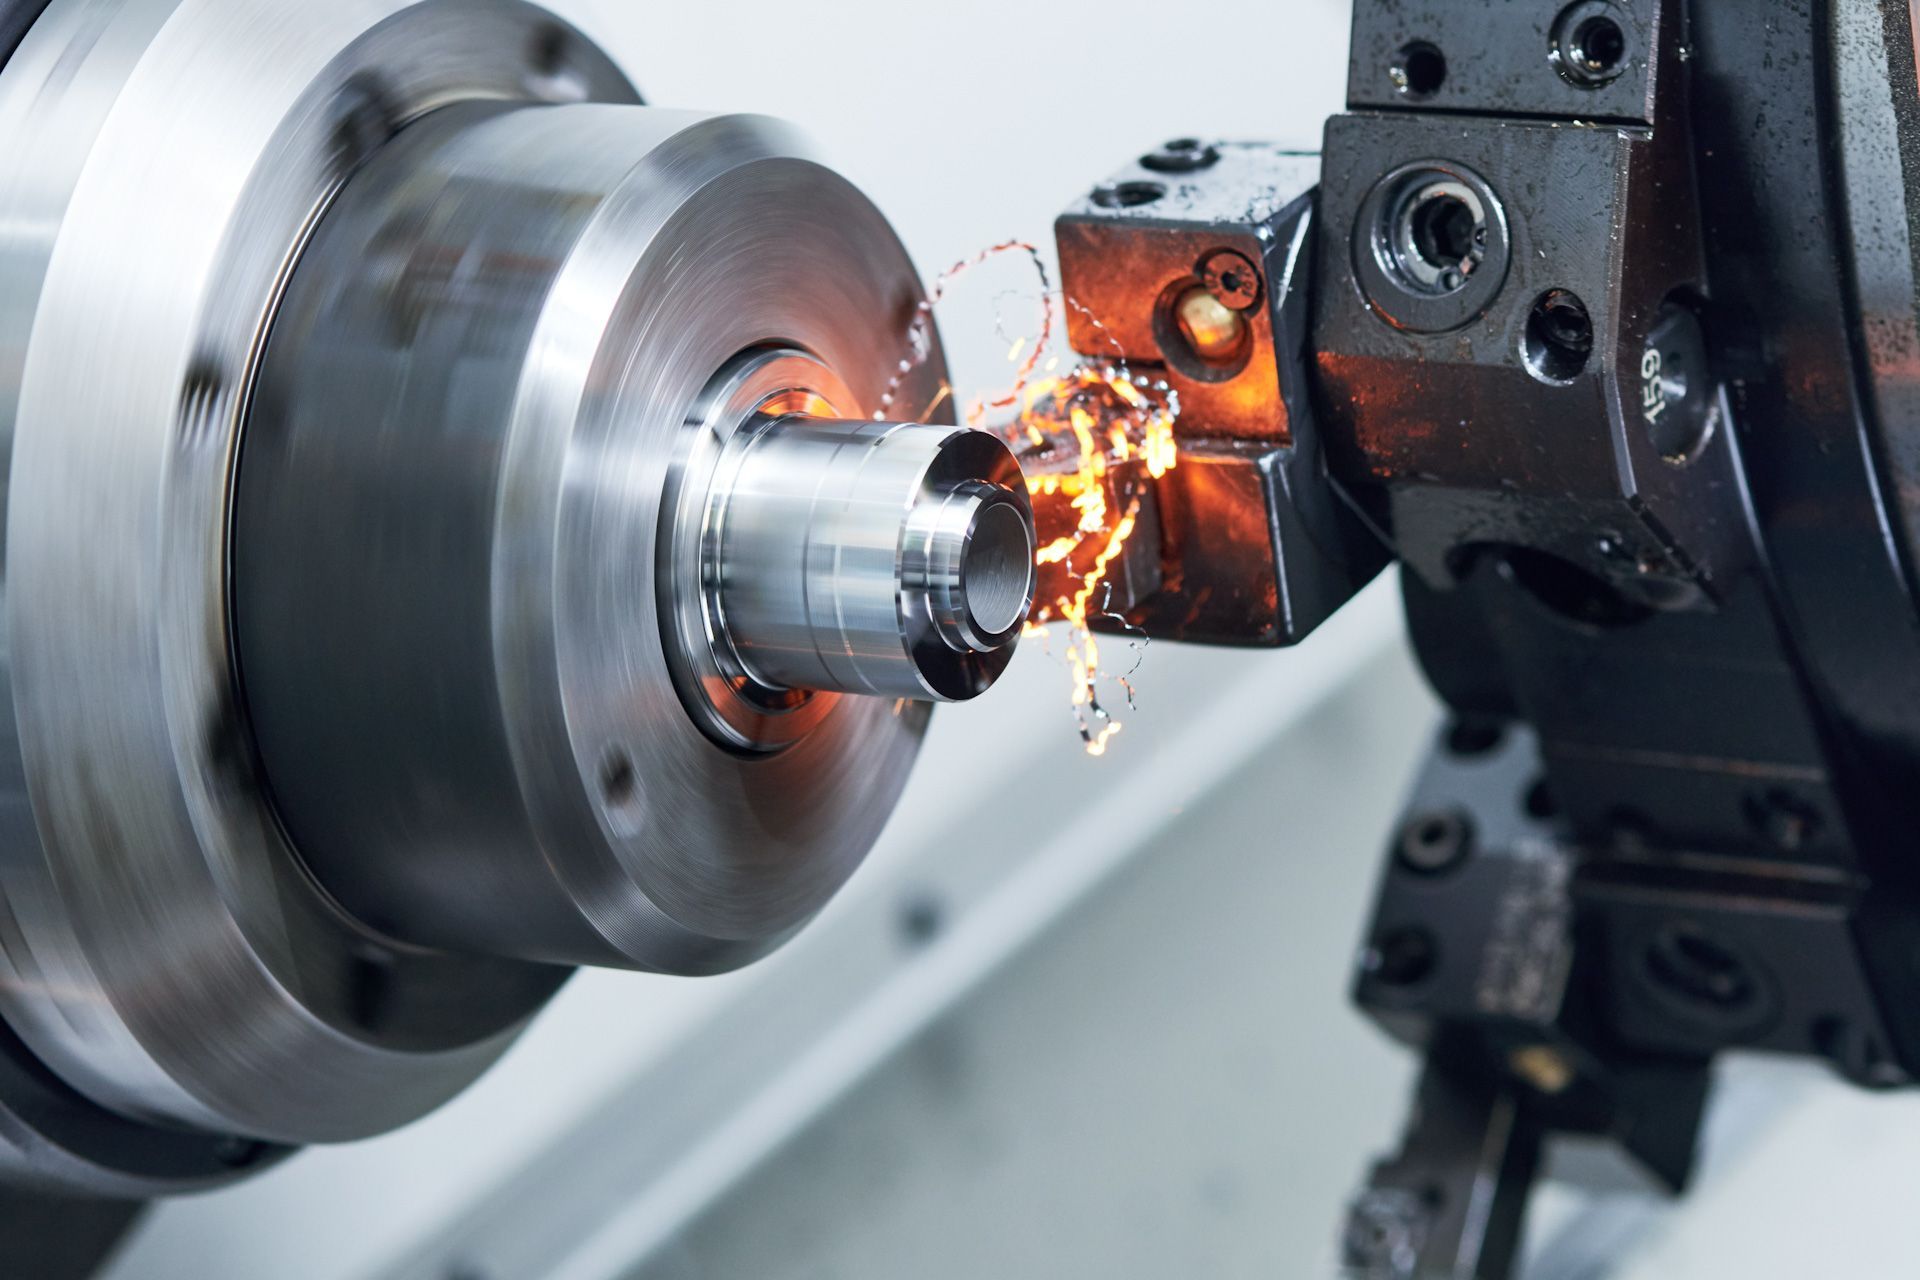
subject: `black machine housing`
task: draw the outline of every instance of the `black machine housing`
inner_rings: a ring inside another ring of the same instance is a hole
[[[1359,1005],[1426,1057],[1421,1096],[1403,1151],[1378,1166],[1348,1222],[1346,1264],[1361,1275],[1502,1278],[1514,1268],[1526,1196],[1550,1134],[1599,1135],[1672,1191],[1687,1181],[1714,1056],[1732,1048],[1818,1056],[1866,1088],[1903,1086],[1920,1074],[1920,814],[1920,578],[1920,333],[1915,293],[1920,119],[1908,4],[1721,0],[1355,0],[1347,113],[1329,121],[1318,165],[1267,147],[1184,138],[1143,156],[1060,218],[1063,285],[1182,393],[1181,443],[1199,454],[1250,457],[1270,480],[1196,524],[1263,530],[1260,552],[1226,560],[1178,530],[1142,541],[1160,563],[1127,569],[1126,623],[1160,638],[1292,644],[1367,581],[1388,555],[1398,560],[1412,644],[1450,716],[1391,844],[1353,988]],[[1203,368],[1153,311],[1217,244],[1260,262],[1247,360]],[[1254,603],[1236,615],[1170,606],[1168,594],[1231,577]],[[1081,352],[1106,355],[1111,337],[1075,331]],[[1269,404],[1255,424],[1209,406]],[[1161,492],[1159,511],[1189,512],[1199,499]]]

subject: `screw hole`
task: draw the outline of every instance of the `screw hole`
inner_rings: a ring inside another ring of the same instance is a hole
[[[1398,853],[1401,863],[1408,869],[1422,875],[1433,876],[1452,870],[1466,858],[1472,846],[1472,825],[1464,813],[1442,811],[1416,816],[1404,826],[1400,835]]]
[[[335,120],[331,142],[332,162],[335,173],[342,176],[349,174],[394,135],[400,126],[390,93],[378,78],[367,72],[352,78],[341,91],[334,104]]]
[[[534,32],[528,54],[530,69],[525,79],[528,90],[542,100],[555,103],[574,103],[586,101],[591,89],[576,62],[575,40],[571,32],[558,24],[549,24]]]
[[[1184,137],[1167,141],[1158,149],[1139,158],[1141,166],[1152,171],[1166,173],[1190,173],[1208,168],[1219,161],[1219,150],[1197,138]]]
[[[547,25],[535,32],[533,38],[532,59],[537,75],[550,76],[559,74],[566,69],[570,42],[567,33],[557,25]]]
[[[1504,739],[1505,727],[1500,721],[1477,718],[1457,720],[1449,727],[1446,738],[1447,751],[1456,756],[1469,758],[1484,755],[1496,749]]]
[[[243,1168],[256,1162],[268,1149],[265,1143],[237,1136],[224,1136],[217,1140],[214,1147],[215,1159],[230,1168]]]
[[[1523,354],[1526,366],[1536,379],[1554,385],[1567,385],[1574,381],[1584,369],[1592,352],[1594,336],[1592,321],[1584,302],[1569,290],[1553,289],[1541,295],[1531,310],[1524,333]]]
[[[1431,934],[1425,929],[1415,926],[1405,926],[1391,931],[1381,937],[1368,951],[1363,960],[1364,968],[1383,983],[1397,987],[1411,986],[1431,976],[1438,964],[1438,948]]]
[[[630,758],[624,751],[616,749],[609,754],[602,767],[601,782],[603,798],[608,805],[615,808],[625,808],[634,800],[637,789],[637,781],[634,767]]]
[[[1588,90],[1599,89],[1619,78],[1630,64],[1630,38],[1607,0],[1580,0],[1562,11],[1554,23],[1550,62],[1561,77],[1577,88]]]
[[[1617,69],[1624,59],[1626,43],[1623,31],[1610,17],[1597,17],[1586,20],[1576,31],[1574,40],[1575,56],[1582,69],[1595,76],[1603,76]]]
[[[1672,924],[1660,932],[1648,946],[1645,959],[1647,973],[1665,991],[1686,1001],[1722,1011],[1741,1011],[1751,1006],[1759,995],[1753,978],[1743,961],[1726,947],[1690,924]]]
[[[1389,68],[1389,75],[1398,94],[1416,100],[1431,97],[1444,85],[1447,72],[1446,60],[1438,47],[1426,41],[1415,41],[1401,48]]]
[[[1092,194],[1093,203],[1103,208],[1130,208],[1149,204],[1159,200],[1166,194],[1166,186],[1157,182],[1134,180],[1100,186]]]
[[[902,905],[898,919],[898,927],[901,939],[910,949],[923,947],[934,941],[945,931],[948,914],[944,902],[937,896],[930,894],[915,894]]]

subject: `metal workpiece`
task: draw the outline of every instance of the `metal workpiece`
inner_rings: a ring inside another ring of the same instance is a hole
[[[291,280],[263,366],[239,469],[234,532],[235,632],[252,727],[280,818],[311,871],[350,914],[383,936],[454,952],[698,974],[730,969],[768,952],[813,915],[865,855],[903,785],[928,714],[905,696],[962,695],[986,682],[943,677],[902,641],[920,489],[1018,477],[997,442],[948,426],[835,425],[875,404],[900,362],[918,292],[911,266],[878,211],[772,120],[584,105],[537,109],[455,108],[423,121],[380,152],[339,196]],[[961,533],[959,585],[930,595],[988,606],[998,578]],[[937,350],[909,376],[901,400],[928,404],[944,375]],[[712,577],[716,609],[703,615],[701,583]]]
[[[789,416],[768,422],[743,443],[712,504],[711,551],[703,577],[713,585],[721,641],[750,677],[771,688],[838,692],[894,698],[952,700],[970,698],[986,689],[1007,663],[1033,599],[1035,569],[1032,513],[1018,467],[1003,441],[989,433],[953,427]]]
[[[289,1141],[346,1139],[393,1128],[457,1093],[495,1059],[562,978],[558,969],[378,945],[321,892],[287,842],[256,771],[233,669],[228,604],[229,483],[246,403],[281,282],[319,214],[360,161],[408,122],[448,102],[638,101],[607,57],[543,9],[507,0],[360,0],[352,4],[263,6],[222,0],[57,0],[34,25],[0,75],[0,133],[13,141],[0,183],[0,215],[14,231],[0,246],[0,465],[5,465],[6,715],[0,729],[0,1011],[51,1087],[25,1123],[40,1139],[5,1139],[37,1177],[123,1197],[240,1176],[257,1161],[219,1158],[221,1134]],[[163,1164],[108,1136],[121,1120],[204,1135]]]

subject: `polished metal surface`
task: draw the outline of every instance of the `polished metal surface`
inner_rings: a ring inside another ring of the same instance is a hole
[[[984,691],[1005,666],[1033,600],[1035,570],[1032,513],[1017,465],[1004,442],[986,432],[947,426],[820,419],[798,414],[765,421],[747,433],[710,504],[710,552],[702,576],[716,596],[719,638],[749,677],[771,689],[810,689],[900,698],[964,699]]]
[[[988,519],[930,536],[938,562],[910,584],[926,504],[971,481],[996,484],[982,512],[1022,487],[999,441],[954,427],[853,425],[852,436],[893,442],[863,454],[818,452],[872,405],[901,361],[920,286],[882,215],[772,120],[581,104],[577,107],[457,107],[419,123],[371,159],[326,215],[289,285],[265,362],[240,464],[234,528],[236,634],[247,704],[277,811],[311,870],[346,910],[382,935],[451,951],[699,974],[731,969],[774,948],[825,904],[866,853],[904,783],[928,715],[922,698],[966,681],[867,677],[879,653],[806,680],[753,681],[714,656],[700,563],[710,527],[749,542],[820,548],[836,561],[748,556],[780,590],[740,592],[722,569],[719,610],[766,622],[765,602],[820,590],[847,607],[882,579],[888,619],[841,618],[840,645],[885,630],[901,653],[900,600],[938,599],[1019,623],[1003,587],[1008,530]],[[945,375],[937,351],[908,378],[901,401],[930,404]],[[857,538],[875,538],[881,565],[854,565]],[[810,478],[843,486],[786,504]],[[759,658],[764,626],[740,650]],[[969,657],[942,643],[949,668]]]
[[[317,215],[364,152],[422,113],[456,100],[636,99],[613,64],[547,12],[512,0],[342,0],[322,5],[261,4],[247,0],[57,0],[0,76],[0,134],[10,141],[0,187],[0,443],[5,449],[6,678],[14,716],[4,732],[0,850],[0,1011],[37,1056],[93,1101],[137,1118],[292,1141],[344,1139],[392,1128],[458,1091],[496,1057],[561,977],[550,969],[381,946],[319,893],[283,841],[255,772],[229,660],[227,557],[229,476],[263,335],[284,276]]]

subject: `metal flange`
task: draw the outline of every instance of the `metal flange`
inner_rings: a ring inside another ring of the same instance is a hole
[[[284,1141],[342,1140],[393,1128],[457,1092],[492,1062],[563,977],[560,969],[388,946],[336,909],[290,850],[259,779],[231,661],[226,574],[230,476],[262,346],[282,284],[315,220],[363,157],[414,118],[458,100],[638,102],[612,61],[549,13],[516,0],[363,0],[267,5],[240,0],[55,0],[0,76],[0,135],[9,139],[0,214],[15,230],[0,247],[0,439],[5,446],[6,681],[13,711],[0,730],[0,1011],[35,1055],[88,1099],[124,1117]]]

